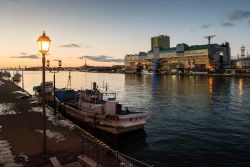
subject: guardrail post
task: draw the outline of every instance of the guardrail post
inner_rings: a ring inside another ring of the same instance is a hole
[[[98,151],[98,145],[99,144],[95,143],[96,147],[96,155],[97,161],[96,159],[97,163],[97,167],[99,163],[99,159],[98,154],[99,156]]]
[[[82,149],[81,147],[82,156],[82,158],[84,153],[83,152],[83,143],[84,145],[83,140],[83,135],[81,133],[81,139]]]
[[[120,166],[119,163],[118,155],[118,151],[115,152],[116,160],[116,166],[119,167]]]

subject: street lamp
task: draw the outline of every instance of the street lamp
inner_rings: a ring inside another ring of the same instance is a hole
[[[50,66],[50,62],[51,61],[47,60],[47,66],[49,69],[49,72],[54,74],[54,85],[53,89],[54,103],[54,116],[56,113],[56,107],[55,92],[55,88],[56,90],[55,85],[55,73],[58,73],[59,72],[62,65],[62,61],[60,60],[58,60],[58,63],[59,69],[55,67],[51,68],[48,67]]]
[[[49,50],[51,40],[50,39],[47,35],[46,37],[45,31],[44,31],[42,36],[39,37],[37,41],[38,43],[39,52],[42,53],[42,98],[43,116],[43,134],[44,156],[44,160],[46,157],[46,119],[45,102],[45,62],[46,58],[45,56]]]

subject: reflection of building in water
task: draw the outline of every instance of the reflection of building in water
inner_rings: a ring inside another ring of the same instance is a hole
[[[158,89],[158,78],[157,74],[153,74],[152,79],[153,93],[155,90],[155,93]]]
[[[243,93],[243,80],[244,79],[240,78],[239,83],[239,96],[241,97]]]
[[[186,73],[191,71],[208,72],[218,72],[224,68],[230,67],[231,58],[230,47],[228,42],[221,45],[215,44],[200,45],[196,45],[190,46],[184,43],[178,44],[174,47],[170,47],[170,41],[168,36],[161,36],[156,37],[152,37],[151,42],[151,50],[147,52],[140,52],[134,55],[125,55],[125,68],[127,73],[134,73],[144,71],[148,71],[173,73],[177,72]]]
[[[212,95],[213,93],[213,78],[211,77],[210,76],[208,82],[209,80],[209,94]]]

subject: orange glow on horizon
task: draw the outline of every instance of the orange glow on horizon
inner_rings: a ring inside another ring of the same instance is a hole
[[[7,58],[3,57],[0,62],[0,68],[12,68],[10,67],[16,68],[20,66],[23,67],[37,67],[42,66],[42,57],[37,59],[33,59],[15,58]],[[79,67],[84,65],[85,64],[85,60],[84,59],[72,58],[61,58],[63,66],[61,67]],[[107,62],[99,62],[86,59],[87,61],[87,65],[90,66],[107,66],[118,65],[122,65],[125,63]],[[57,58],[52,58],[49,56],[45,59],[51,61],[51,65],[57,64],[58,63],[52,61],[55,59]]]

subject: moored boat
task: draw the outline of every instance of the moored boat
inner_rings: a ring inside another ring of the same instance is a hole
[[[98,89],[95,82],[93,85],[93,89],[80,90],[78,91],[64,89],[60,89],[56,91],[56,98],[60,107],[63,108],[64,112],[70,116],[74,119],[81,122],[81,123],[86,124],[103,131],[116,135],[137,130],[142,129],[146,123],[147,113],[141,112],[135,112],[131,111],[127,108],[123,108],[121,104],[116,100],[116,93],[106,91],[104,92]]]
[[[16,73],[12,78],[13,82],[20,82],[21,81],[21,77],[22,75],[17,72]]]
[[[45,95],[48,100],[52,100],[53,98],[53,92],[54,88],[53,83],[52,81],[49,81],[45,82]],[[43,96],[42,95],[42,88],[43,84],[42,83],[38,86],[34,86],[33,88],[33,92],[34,91],[36,96],[39,97]]]

